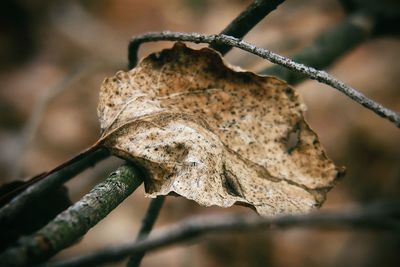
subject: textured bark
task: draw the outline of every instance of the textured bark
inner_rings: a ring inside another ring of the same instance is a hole
[[[16,245],[0,255],[0,266],[29,266],[47,259],[59,251],[73,244],[89,230],[114,209],[138,187],[142,182],[141,174],[137,172],[134,166],[124,165],[111,174],[106,180],[95,187],[86,195],[82,199],[60,214],[52,221],[33,235],[21,238]]]
[[[0,210],[0,228],[7,228],[13,225],[16,218],[24,212],[24,210],[31,201],[41,198],[48,192],[52,190],[58,190],[59,187],[67,181],[91,166],[107,157],[109,153],[107,149],[94,147],[80,154],[69,161],[66,162],[47,174],[41,175],[31,181],[33,184],[14,198]],[[29,181],[26,185],[30,185]]]

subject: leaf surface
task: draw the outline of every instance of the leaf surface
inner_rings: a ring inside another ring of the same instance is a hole
[[[148,174],[144,185],[149,197],[174,193],[195,201],[204,206],[217,205],[226,208],[236,203],[253,207],[260,215],[270,215],[284,213],[303,213],[321,205],[325,198],[326,192],[330,189],[341,172],[326,155],[315,134],[305,122],[303,115],[306,108],[296,91],[283,81],[273,77],[263,77],[225,64],[219,54],[211,49],[192,50],[181,43],[176,43],[173,48],[149,55],[135,68],[127,72],[118,72],[114,77],[106,79],[101,87],[98,114],[102,131],[102,143],[116,155],[140,164]]]

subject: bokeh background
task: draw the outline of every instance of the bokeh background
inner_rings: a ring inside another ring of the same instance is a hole
[[[99,88],[103,79],[127,67],[127,44],[133,35],[150,31],[169,30],[173,31],[218,33],[252,1],[240,0],[113,0],[88,0],[84,1],[60,0],[40,0],[34,1],[8,0],[0,2],[0,183],[26,178],[52,168],[94,143],[99,136],[96,108]],[[326,230],[293,228],[288,230],[274,230],[206,237],[200,241],[187,243],[150,253],[145,257],[142,266],[330,266],[400,266],[400,237],[390,233],[377,231]],[[308,106],[307,120],[318,135],[329,156],[339,165],[346,166],[348,175],[329,193],[323,210],[339,210],[344,207],[360,205],[376,200],[399,198],[400,188],[400,132],[396,127],[355,103],[331,88],[312,81],[306,81],[296,86]],[[250,32],[245,39],[260,46],[288,56],[308,45],[322,32],[338,24],[346,15],[338,0],[288,0]],[[327,71],[391,109],[400,111],[400,91],[398,79],[400,74],[400,40],[396,36],[382,35],[365,42],[336,61]],[[140,188],[74,246],[58,254],[55,260],[134,240],[149,201],[143,195],[143,188]],[[196,214],[231,212],[253,213],[242,206],[229,209],[205,208],[182,198],[168,197],[156,227],[174,223]],[[120,160],[112,157],[67,183],[72,201],[77,200],[120,164]],[[256,57],[234,49],[226,57],[228,62],[257,72],[271,64]],[[143,45],[140,51],[141,56],[171,45],[168,41]],[[109,266],[124,266],[123,262]]]

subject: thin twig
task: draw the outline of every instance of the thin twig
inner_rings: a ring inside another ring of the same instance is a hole
[[[32,264],[45,260],[59,251],[71,245],[86,233],[89,229],[95,225],[114,209],[138,187],[142,182],[141,174],[134,168],[129,165],[123,165],[110,175],[106,180],[95,187],[79,201],[60,214],[53,220],[33,235],[21,238],[18,242],[16,246],[11,248],[0,255],[0,266],[32,266]]]
[[[256,0],[252,3],[230,23],[220,34],[222,34],[238,38],[242,38],[243,37],[266,16],[278,7],[285,0]],[[230,51],[232,47],[228,45],[219,43],[213,43],[209,46],[224,55]]]
[[[42,197],[47,192],[55,189],[59,187],[64,183],[79,173],[83,171],[109,156],[109,152],[107,149],[95,146],[85,151],[77,156],[66,162],[50,172],[37,177],[29,183],[28,183],[22,188],[17,189],[25,189],[25,187],[29,186],[27,189],[15,197],[8,203],[0,209],[0,228],[6,228],[13,223],[14,219],[22,212],[28,203],[34,199]],[[2,197],[6,198],[9,196],[4,196]]]
[[[371,35],[373,28],[373,22],[372,17],[362,14],[354,14],[346,19],[341,23],[317,37],[313,44],[291,57],[293,61],[318,69],[323,69],[330,65],[343,55],[367,39],[367,37]],[[271,67],[267,68],[260,72],[259,74],[276,76],[284,80],[290,84],[296,84],[307,78],[307,76],[298,72],[294,72],[287,68],[275,65]]]
[[[387,108],[380,104],[370,99],[360,92],[353,88],[347,85],[323,71],[318,70],[293,61],[292,60],[265,49],[256,47],[256,46],[236,38],[224,35],[207,35],[196,33],[186,33],[163,31],[165,32],[152,32],[137,36],[129,43],[129,56],[130,66],[134,66],[137,61],[137,50],[140,44],[145,42],[160,41],[184,41],[198,43],[220,43],[236,47],[251,53],[292,70],[299,72],[311,78],[335,88],[366,108],[371,110],[380,116],[387,119],[400,128],[400,114]]]
[[[142,240],[142,239],[146,238],[151,231],[157,219],[163,204],[165,200],[165,196],[159,196],[156,198],[151,200],[149,207],[144,218],[142,222],[141,228],[136,239],[136,241]],[[134,253],[129,260],[128,264],[126,265],[129,267],[135,267],[139,266],[145,254],[144,250],[143,252],[138,253]]]
[[[252,229],[272,228],[303,227],[314,227],[339,228],[359,230],[366,229],[374,229],[390,231],[400,231],[400,225],[399,219],[400,213],[400,208],[399,203],[387,203],[380,205],[372,205],[361,208],[346,209],[339,212],[317,212],[305,215],[287,215],[272,217],[264,217],[244,215],[225,215],[203,216],[192,218],[175,225],[155,232],[147,238],[134,243],[130,243],[112,247],[71,259],[41,266],[42,267],[62,267],[95,266],[121,260],[133,253],[153,250],[180,242],[194,239],[210,233],[217,234],[225,233],[229,231],[239,232],[246,232]]]

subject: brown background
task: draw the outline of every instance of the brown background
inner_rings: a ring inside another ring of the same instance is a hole
[[[100,134],[95,111],[99,87],[104,78],[127,66],[127,45],[131,36],[144,32],[163,30],[210,33],[218,33],[251,1],[192,0],[148,1],[141,0],[53,1],[40,0],[30,4],[25,1],[5,1],[1,3],[0,40],[0,173],[0,182],[7,182],[17,178],[25,178],[52,168],[92,144]],[[142,266],[391,266],[400,266],[398,251],[400,240],[389,233],[381,232],[292,229],[266,231],[234,235],[208,236],[200,242],[193,242],[150,253],[145,258]],[[344,180],[330,192],[323,210],[332,210],[385,198],[398,198],[400,190],[400,131],[391,124],[355,103],[331,88],[308,80],[297,87],[308,106],[307,118],[311,126],[318,134],[328,154],[337,164],[346,166],[348,171]],[[246,40],[285,55],[290,55],[311,43],[318,34],[340,22],[346,16],[337,0],[307,0],[303,1],[286,1],[247,35]],[[400,93],[398,79],[400,72],[400,41],[394,37],[383,36],[369,40],[338,60],[328,70],[331,74],[363,92],[375,100],[394,110],[400,111]],[[105,219],[88,233],[80,243],[60,253],[56,258],[62,258],[133,240],[149,200],[143,197],[143,188],[139,189]],[[182,198],[169,197],[156,227],[173,223],[195,214],[230,212],[234,211],[249,213],[253,211],[238,207],[225,210],[218,208],[204,208]],[[74,202],[119,165],[119,160],[113,158],[67,183]],[[260,70],[270,64],[245,52],[234,50],[225,57],[229,62],[254,71]],[[42,97],[58,91],[45,106],[32,140],[23,131]],[[145,44],[140,51],[141,56],[171,45],[167,42]],[[73,73],[79,73],[80,78],[69,84],[64,81],[76,77]]]

